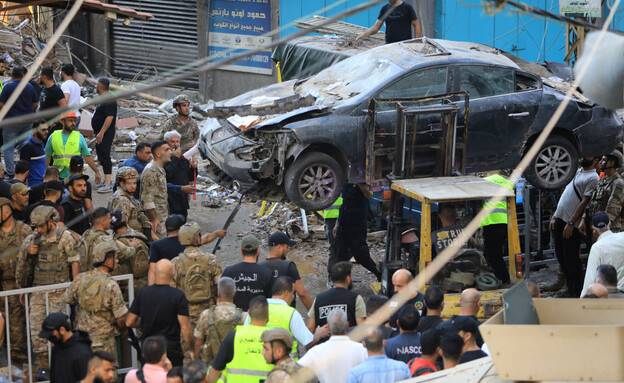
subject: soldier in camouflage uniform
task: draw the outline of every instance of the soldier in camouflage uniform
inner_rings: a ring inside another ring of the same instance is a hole
[[[171,261],[173,266],[173,278],[170,286],[183,290],[189,303],[189,320],[193,328],[202,312],[215,304],[215,296],[217,284],[222,272],[219,262],[213,254],[206,255],[199,247],[202,241],[200,227],[197,223],[186,223],[181,227],[178,235],[180,244],[187,246],[185,250]],[[188,345],[183,339],[182,347],[185,354],[192,350],[193,345]]]
[[[173,107],[176,109],[177,113],[171,117],[165,122],[163,132],[161,139],[164,139],[164,133],[175,130],[181,134],[180,146],[183,148],[183,152],[193,147],[197,142],[200,132],[197,124],[190,115],[190,99],[185,95],[177,95],[173,101]]]
[[[93,267],[91,271],[82,273],[77,276],[65,293],[64,298],[65,302],[72,305],[78,305],[76,316],[76,329],[88,332],[91,338],[93,351],[105,351],[117,356],[115,338],[120,329],[123,335],[126,331],[125,321],[128,310],[124,303],[121,290],[117,282],[110,277],[118,261],[117,256],[119,249],[114,240],[110,239],[97,244],[93,251]]]
[[[605,211],[609,217],[611,224],[611,231],[618,233],[622,230],[622,209],[624,201],[624,181],[617,171],[622,164],[624,158],[619,151],[615,150],[610,154],[602,157],[600,164],[600,169],[606,174],[603,178],[599,180],[598,184],[592,195],[591,199],[579,229],[582,233],[586,233],[586,217],[592,218],[597,211]]]
[[[16,272],[16,282],[18,288],[34,286],[42,286],[68,282],[79,273],[80,250],[81,242],[78,234],[57,223],[60,218],[56,208],[48,206],[39,206],[31,212],[31,224],[36,227],[36,232],[28,236],[18,254]],[[46,310],[46,301],[44,293],[32,293],[29,297],[29,316],[32,334],[37,334],[41,328],[43,322],[48,313],[65,311],[65,303],[63,299],[64,289],[48,291],[48,310]],[[32,336],[33,350],[39,360],[38,366],[42,369],[48,369],[47,341],[38,337]],[[24,302],[23,294],[19,299]]]
[[[166,142],[162,141],[157,141],[152,144],[153,160],[147,165],[141,174],[141,200],[146,210],[152,226],[153,233],[159,238],[164,238],[166,234],[164,223],[169,214],[166,173],[163,166],[170,161],[171,150]]]
[[[264,343],[262,353],[266,363],[276,365],[269,373],[264,383],[289,383],[293,382],[292,375],[302,368],[290,357],[290,351],[293,346],[293,339],[289,332],[282,328],[273,328],[263,332],[261,339]]]
[[[83,239],[86,249],[84,259],[81,259],[80,272],[86,272],[92,270],[93,258],[93,251],[96,245],[105,241],[114,239],[107,231],[111,229],[111,216],[109,212],[106,208],[101,207],[94,210],[92,217],[94,225],[83,234]],[[129,242],[129,246],[117,240],[117,245],[119,248],[118,255],[119,263],[113,273],[113,275],[123,275],[131,272],[131,265],[134,259],[136,249],[140,246],[140,242],[136,239]]]
[[[238,325],[243,325],[245,321],[247,314],[240,309],[236,307],[233,301],[236,290],[236,286],[234,280],[228,277],[221,277],[217,285],[217,304],[201,313],[194,330],[195,346],[194,354],[201,357],[204,362],[210,363],[215,356],[225,336]]]
[[[149,268],[149,251],[147,238],[141,233],[129,227],[127,223],[128,219],[126,213],[120,210],[111,211],[111,227],[115,233],[113,238],[128,246],[132,246],[133,240],[138,240],[140,246],[135,249],[135,254],[129,268],[134,277],[134,290],[135,294],[142,288],[147,285],[147,276]]]
[[[14,290],[17,287],[15,277],[17,255],[20,248],[28,235],[32,234],[32,229],[27,225],[13,218],[13,206],[10,200],[6,198],[0,198],[0,265],[2,285],[2,291]],[[8,297],[10,330],[11,354],[12,359],[18,362],[25,362],[27,358],[24,348],[26,343],[25,328],[25,310],[19,300],[19,296]],[[4,300],[0,300],[0,304],[4,304]]]
[[[124,211],[128,218],[127,225],[132,229],[143,234],[150,233],[150,239],[157,239],[157,237],[151,238],[151,226],[142,204],[134,195],[139,177],[138,171],[134,167],[124,166],[117,171],[116,176],[116,180],[119,186],[109,203],[109,211],[119,210]]]

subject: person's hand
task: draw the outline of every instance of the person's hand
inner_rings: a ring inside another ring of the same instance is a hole
[[[586,230],[586,226],[585,221],[586,220],[582,219],[578,229],[579,231],[582,235],[586,235],[587,234]]]
[[[31,244],[27,249],[27,253],[30,255],[37,255],[39,250],[39,246],[34,244]]]
[[[563,231],[563,237],[564,239],[568,239],[571,238],[573,231],[574,227],[572,225],[568,224],[567,223]]]
[[[135,238],[128,242],[128,245],[134,248],[134,249],[138,249],[140,247],[141,243],[138,239]]]
[[[227,231],[225,230],[217,230],[215,233],[215,235],[221,239],[223,239],[227,233]]]
[[[549,227],[550,232],[553,232],[554,231],[555,223],[555,219],[554,217],[550,220]]]
[[[100,184],[101,182],[101,176],[99,172],[96,172],[95,177],[95,181],[96,185]]]
[[[100,133],[96,135],[96,144],[100,145],[103,139],[103,135],[104,134]]]
[[[182,186],[181,187],[181,191],[187,194],[192,194],[196,192],[198,190],[194,187],[189,185],[184,185]]]
[[[19,295],[19,300],[21,305],[24,306],[25,306],[25,294],[23,293]]]
[[[330,336],[330,330],[328,324],[327,324],[323,326],[317,326],[314,333],[314,339],[319,340],[327,337]]]
[[[361,41],[363,39],[364,35],[365,34],[361,34],[357,36],[355,40],[357,41]]]
[[[177,147],[172,148],[172,155],[173,155],[179,158],[182,154],[181,149],[179,146]]]
[[[169,372],[173,367],[171,361],[167,358],[166,358],[163,365],[163,370],[164,368],[165,372]]]
[[[337,222],[332,231],[332,233],[334,237],[335,238],[337,234],[338,226]]]
[[[197,168],[198,164],[198,162],[193,156],[192,158],[188,160],[193,168]]]
[[[189,351],[189,356],[191,360],[195,360],[195,356],[193,351]]]
[[[160,223],[156,218],[155,220],[151,222],[152,228],[152,236],[156,235],[157,237],[156,233],[158,232],[158,228],[159,228],[161,224]]]

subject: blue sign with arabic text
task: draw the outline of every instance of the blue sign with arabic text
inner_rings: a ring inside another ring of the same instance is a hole
[[[249,50],[260,48],[271,41],[271,36],[263,36],[271,31],[271,7],[270,0],[211,0],[208,14],[209,26],[209,40],[208,55],[213,57],[213,61],[218,61]],[[226,65],[221,69],[262,74],[272,75],[271,50],[267,49],[230,65]]]

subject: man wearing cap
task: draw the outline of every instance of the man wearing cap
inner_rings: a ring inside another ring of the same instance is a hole
[[[93,227],[85,231],[82,236],[86,249],[84,259],[81,260],[81,272],[86,272],[92,269],[95,255],[94,250],[98,244],[114,239],[108,232],[111,228],[111,216],[109,211],[103,207],[95,209],[92,216]],[[135,249],[139,247],[140,243],[138,239],[132,239],[129,246],[122,243],[117,243],[118,249],[117,258],[119,262],[113,275],[122,275],[127,273],[131,270],[130,266],[135,257]]]
[[[69,169],[70,171],[70,177],[76,175],[80,176],[84,174],[84,158],[79,155],[71,156]],[[92,184],[87,179],[86,186],[86,191],[84,199],[84,204],[88,212],[93,211],[93,197]],[[65,191],[63,197],[70,194],[68,191]],[[67,186],[67,177],[64,182]]]
[[[155,141],[151,147],[153,159],[146,167],[141,175],[141,200],[147,212],[149,218],[152,224],[152,230],[158,238],[165,238],[165,232],[163,225],[169,214],[169,207],[167,199],[168,194],[166,174],[163,166],[170,161],[171,150],[166,142],[162,141]]]
[[[439,324],[436,328],[444,334],[451,332],[453,332],[453,321],[460,317],[467,317],[478,325],[481,325],[476,316],[480,309],[480,301],[481,295],[479,291],[473,288],[469,288],[462,291],[460,298],[460,311],[459,315],[454,315],[449,319]],[[479,347],[483,345],[483,339],[480,332],[476,331],[475,338],[476,343]]]
[[[302,367],[295,362],[290,355],[290,351],[293,346],[293,339],[290,333],[286,330],[282,328],[272,328],[263,332],[261,339],[263,343],[262,355],[268,364],[275,365],[269,373],[264,383],[278,383],[293,382],[292,375],[299,371]]]
[[[159,239],[151,233],[151,228],[149,220],[145,214],[143,206],[140,200],[136,199],[134,195],[139,179],[139,174],[134,167],[125,166],[118,169],[116,175],[116,180],[120,187],[115,192],[109,204],[109,211],[119,210],[123,211],[127,217],[127,223],[129,227],[143,234],[149,234],[151,240]]]
[[[287,234],[283,232],[276,232],[271,234],[268,241],[269,247],[269,254],[266,260],[258,263],[272,270],[275,278],[282,276],[288,276],[293,280],[296,293],[292,302],[288,302],[292,307],[296,307],[296,297],[297,293],[305,307],[309,310],[312,305],[312,298],[303,284],[295,262],[286,260],[286,256],[290,250],[290,248],[296,244],[296,241],[289,238]]]
[[[32,229],[26,224],[14,218],[12,202],[5,198],[0,198],[0,277],[2,285],[2,291],[8,291],[17,288],[16,281],[16,265],[18,252],[27,237],[32,233]],[[26,355],[24,350],[25,340],[25,311],[19,300],[19,296],[8,296],[11,349],[11,356],[13,360],[20,362],[26,362]]]
[[[180,146],[185,150],[189,150],[196,144],[199,137],[199,129],[197,124],[190,115],[190,100],[185,94],[180,94],[173,99],[173,107],[177,113],[171,117],[165,122],[163,132],[163,140],[164,138],[164,133],[175,130],[181,134]]]
[[[270,370],[274,367],[266,361],[262,354],[263,346],[262,335],[266,329],[269,314],[267,299],[263,296],[256,296],[249,301],[249,309],[250,325],[239,326],[234,330],[227,334],[220,346],[217,354],[211,363],[212,367],[208,375],[208,383],[215,383],[223,373],[226,379],[222,381],[234,382],[257,383],[264,382]]]
[[[64,210],[64,224],[70,229],[81,235],[90,227],[88,216],[88,210],[85,204],[85,199],[87,191],[87,184],[89,176],[84,174],[80,175],[71,175],[66,181],[66,185],[69,195],[66,195],[62,200],[61,205]]]
[[[178,237],[181,245],[185,245],[186,249],[172,260],[173,270],[173,277],[172,286],[183,291],[189,303],[189,321],[194,328],[202,312],[215,304],[217,284],[222,272],[219,262],[213,254],[206,255],[200,248],[202,240],[200,226],[196,223],[186,223],[180,228]],[[185,352],[192,351],[193,344],[188,344],[183,340],[182,347]]]
[[[87,375],[88,364],[92,354],[91,345],[91,340],[88,333],[80,330],[72,331],[70,318],[61,312],[56,312],[52,311],[42,322],[40,326],[37,330],[33,332],[33,336],[40,330],[38,334],[38,339],[47,346],[47,340],[52,343],[52,352],[49,377],[47,374],[42,376],[43,380],[49,379],[51,383],[70,382],[78,382]],[[37,377],[41,376],[38,372]]]
[[[64,210],[58,203],[61,199],[62,192],[65,190],[62,181],[52,180],[44,183],[44,200],[29,205],[26,210],[26,214],[28,219],[26,223],[30,223],[30,215],[35,208],[39,206],[49,206],[53,207],[58,211],[60,218],[61,224],[64,219]],[[30,190],[29,195],[34,191]]]
[[[583,215],[583,219],[579,227],[579,232],[586,234],[587,224],[584,218],[591,219],[596,212],[602,211],[606,212],[611,222],[611,231],[615,233],[622,231],[622,223],[621,214],[624,201],[624,181],[617,171],[622,165],[623,161],[623,154],[615,149],[611,154],[603,156],[599,164],[600,170],[606,174],[598,183],[597,187],[593,191],[587,212]]]
[[[180,227],[186,223],[184,216],[177,214],[172,214],[165,221],[165,226],[167,233],[167,237],[155,241],[151,243],[149,260],[150,266],[148,276],[148,285],[152,285],[154,282],[154,272],[156,263],[162,259],[166,259],[171,260],[184,251],[186,247],[185,245],[181,245],[178,236]]]
[[[29,187],[22,183],[16,183],[12,185],[10,190],[11,194],[11,198],[13,205],[13,214],[15,219],[19,220],[23,222],[27,220],[26,212],[28,204],[28,196],[30,189]]]
[[[147,238],[140,232],[136,231],[128,226],[127,221],[127,215],[122,210],[113,210],[110,215],[111,216],[110,227],[114,233],[113,237],[124,245],[131,247],[135,244],[134,240],[137,240],[139,246],[135,248],[135,253],[130,264],[130,271],[133,275],[134,279],[134,289],[135,293],[147,285],[147,276],[149,268],[149,244]]]
[[[231,278],[236,282],[237,292],[234,298],[234,303],[244,311],[247,311],[250,300],[254,297],[260,295],[266,297],[271,296],[273,274],[271,270],[257,263],[260,250],[260,242],[256,236],[252,235],[246,235],[241,242],[241,253],[243,257],[243,261],[237,264],[228,267],[223,271],[223,275]]]
[[[111,278],[111,274],[118,262],[117,253],[119,249],[115,240],[109,239],[98,243],[93,250],[92,267],[90,271],[79,274],[66,291],[64,297],[65,303],[78,306],[76,314],[76,329],[88,332],[92,340],[92,349],[106,351],[116,356],[115,335],[121,331],[122,335],[126,334],[125,320],[128,310],[124,303],[122,292],[117,282]]]
[[[31,224],[36,227],[36,231],[25,239],[23,247],[18,252],[16,271],[16,283],[18,288],[49,285],[68,282],[79,273],[79,245],[80,237],[65,226],[56,225],[59,219],[58,212],[53,207],[45,206],[38,206],[31,214]],[[42,324],[46,314],[46,308],[50,308],[48,312],[65,311],[65,304],[63,300],[64,288],[46,291],[47,295],[41,292],[34,292],[29,296],[31,328],[34,334]],[[40,367],[47,368],[47,346],[45,341],[33,337],[33,350],[38,355]],[[23,293],[20,297],[20,302],[25,303]]]
[[[21,146],[27,133],[32,127],[31,123],[14,126],[6,126],[2,128],[1,132],[3,139],[3,148],[7,174],[11,179],[14,175],[14,148],[16,145]],[[28,83],[9,110],[5,118],[22,116],[33,113],[37,109],[39,100],[39,95],[32,84]],[[4,85],[0,94],[0,109],[4,106],[17,88],[19,83],[26,73],[26,69],[22,66],[13,66],[11,74],[12,81]]]
[[[96,185],[101,182],[101,176],[99,171],[93,160],[90,150],[83,135],[77,130],[75,130],[77,117],[75,112],[71,111],[62,117],[60,121],[63,126],[62,130],[56,131],[50,135],[45,147],[46,161],[47,166],[52,165],[58,168],[60,172],[60,177],[64,179],[70,176],[69,166],[71,157],[75,155],[81,155],[94,172]]]
[[[608,214],[603,211],[598,211],[592,218],[592,223],[593,235],[596,240],[592,246],[589,253],[583,286],[580,296],[584,296],[587,292],[589,285],[595,282],[597,275],[597,269],[600,265],[607,264],[611,265],[617,270],[617,287],[624,290],[624,233],[613,233],[610,229],[610,220]]]
[[[458,316],[453,321],[453,329],[464,339],[464,344],[461,357],[459,361],[460,364],[489,356],[479,348],[476,342],[476,334],[479,333],[478,326],[478,322],[476,322],[469,317],[465,316]]]
[[[29,205],[31,205],[41,201],[45,198],[44,191],[45,191],[46,183],[53,180],[58,181],[60,180],[59,171],[55,168],[50,166],[45,169],[43,177],[43,182],[31,188],[29,195]],[[66,191],[65,190],[63,185],[62,192]],[[60,203],[60,198],[58,202]]]
[[[20,149],[20,160],[27,161],[29,165],[28,184],[31,187],[35,186],[43,182],[43,178],[46,167],[46,157],[44,148],[48,135],[48,126],[44,120],[34,124],[33,133]]]

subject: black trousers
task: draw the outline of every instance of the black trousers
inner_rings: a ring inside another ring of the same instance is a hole
[[[584,276],[579,253],[582,240],[582,234],[574,227],[571,237],[567,239],[563,238],[563,231],[567,223],[561,219],[557,218],[555,220],[554,230],[552,234],[555,247],[555,253],[561,267],[561,271],[565,274],[568,291],[572,296],[576,297],[580,296],[584,281]]]
[[[484,249],[484,256],[494,271],[495,276],[504,283],[510,283],[510,278],[506,264],[503,258],[504,254],[504,245],[507,238],[507,224],[494,224],[483,227]]]
[[[367,244],[367,230],[365,226],[350,226],[340,225],[335,239],[336,251],[335,256],[330,258],[328,264],[328,271],[336,262],[349,261],[352,254],[356,261],[379,278],[381,275],[375,263],[371,258],[369,248]]]
[[[330,268],[330,264],[329,260],[335,256],[336,250],[335,238],[333,234],[333,230],[337,222],[337,218],[326,218],[324,222],[325,233],[329,244],[328,251],[328,276],[331,272]]]
[[[101,143],[96,145],[95,147],[98,159],[99,162],[103,169],[103,174],[112,174],[112,170],[111,151],[112,146],[115,135],[115,129],[108,129],[104,135]]]

